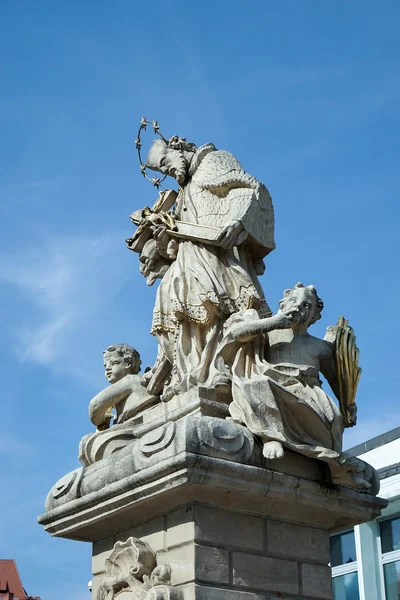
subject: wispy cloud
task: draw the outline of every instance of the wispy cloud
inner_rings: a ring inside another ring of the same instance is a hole
[[[16,350],[21,360],[32,360],[42,364],[55,364],[65,355],[74,343],[78,331],[88,334],[91,326],[94,327],[96,313],[104,309],[105,304],[112,301],[113,292],[117,293],[119,288],[118,279],[121,274],[120,263],[121,238],[117,235],[106,234],[93,238],[71,237],[66,236],[53,238],[40,245],[24,248],[21,254],[3,257],[0,263],[0,280],[17,290],[26,308],[20,324],[14,326]]]

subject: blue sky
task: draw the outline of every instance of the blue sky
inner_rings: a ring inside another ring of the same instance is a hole
[[[90,577],[90,545],[52,538],[35,523],[49,489],[59,477],[76,467],[79,438],[93,429],[87,415],[88,400],[105,385],[101,351],[111,343],[129,342],[140,351],[145,366],[154,363],[156,345],[149,333],[155,288],[148,288],[139,273],[137,256],[125,249],[124,239],[132,234],[129,213],[156,200],[153,187],[141,178],[133,141],[142,115],[159,121],[165,137],[178,133],[199,144],[213,141],[217,147],[230,150],[247,170],[267,184],[275,203],[277,248],[269,257],[263,284],[269,304],[275,309],[284,289],[298,281],[315,284],[325,304],[322,320],[312,327],[314,335],[322,335],[343,313],[356,331],[364,371],[358,392],[359,426],[345,435],[346,447],[400,425],[398,346],[400,331],[397,303],[399,292],[399,180],[400,6],[397,0],[280,0],[176,2],[146,4],[131,0],[99,1],[3,0],[0,4],[0,109],[1,113],[0,176],[0,286],[2,301],[3,424],[0,439],[2,471],[0,558],[16,558],[28,593],[41,595],[42,600],[88,600],[86,584]]]

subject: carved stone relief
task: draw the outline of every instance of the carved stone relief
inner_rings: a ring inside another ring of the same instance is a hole
[[[97,600],[182,600],[181,591],[171,585],[171,568],[167,565],[157,565],[156,555],[146,542],[137,538],[131,537],[125,542],[116,542],[110,556],[105,562],[107,574],[104,578],[97,595]]]

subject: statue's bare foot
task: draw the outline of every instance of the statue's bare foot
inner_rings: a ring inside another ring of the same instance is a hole
[[[273,459],[282,458],[284,455],[284,451],[281,443],[277,441],[271,441],[264,443],[263,450],[263,454],[265,458],[269,459]]]

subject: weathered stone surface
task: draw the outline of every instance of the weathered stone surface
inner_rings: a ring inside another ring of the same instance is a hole
[[[148,521],[127,530],[117,535],[115,540],[124,541],[130,537],[136,537],[148,543],[151,548],[156,552],[161,552],[165,550],[166,542],[165,519],[164,517],[160,517]]]
[[[294,559],[301,561],[313,561],[327,565],[330,559],[329,532],[311,527],[305,527],[288,523],[284,523],[277,521],[269,520],[267,526],[268,553]]]
[[[218,548],[206,547],[194,544],[192,539],[192,543],[170,549],[167,553],[158,553],[158,563],[161,564],[167,563],[171,568],[171,581],[173,585],[181,585],[196,581],[217,584],[229,584],[229,554],[227,550]]]
[[[191,598],[213,598],[214,594],[221,593],[216,598],[256,600],[286,600],[309,600],[330,598],[330,569],[317,563],[326,559],[327,532],[311,527],[305,527],[292,523],[277,521],[225,509],[219,509],[194,503],[186,505],[166,515],[141,524],[118,534],[118,539],[124,542],[131,536],[143,535],[142,539],[148,543],[152,540],[157,546],[157,565],[168,565],[171,569],[171,584],[182,590],[184,600]],[[104,577],[105,563],[113,547],[114,535],[94,543],[93,574]],[[304,560],[305,555],[317,564],[300,564],[301,578],[299,581],[299,560]],[[279,552],[281,556],[290,557],[297,554],[297,561],[278,558]],[[321,549],[321,557],[317,553],[316,547]],[[246,545],[249,551],[243,552]]]
[[[302,564],[301,567],[302,587],[303,593],[311,598],[314,598],[330,600],[332,597],[332,588],[331,571],[330,567],[317,565],[306,564]]]
[[[194,505],[188,505],[170,513],[166,517],[166,545],[168,549],[194,541],[195,524],[194,523]]]
[[[255,551],[263,549],[264,539],[263,520],[258,517],[236,513],[199,505],[195,507],[195,539],[199,542],[203,541],[229,548],[230,547],[244,549],[250,549]]]
[[[158,564],[168,564],[171,569],[171,581],[172,585],[180,585],[195,581],[195,548],[193,544],[186,545],[170,549],[167,553],[160,553],[158,556]]]
[[[195,560],[196,580],[208,582],[216,584],[229,584],[229,552],[223,549],[196,545],[195,550]]]
[[[241,463],[226,451],[226,459],[210,457],[213,449],[192,436],[196,419],[205,417],[188,416],[185,420],[176,424],[177,430],[182,432],[175,442],[175,454],[169,454],[172,444],[158,454],[147,457],[138,453],[134,455],[128,446],[114,455],[86,468],[87,475],[84,479],[81,472],[73,472],[74,482],[60,498],[57,484],[49,495],[48,511],[38,519],[51,534],[70,538],[94,541],[122,530],[121,520],[134,526],[148,520],[150,515],[156,517],[175,511],[184,505],[196,503],[207,504],[222,509],[252,513],[256,512],[261,516],[273,515],[276,520],[291,520],[295,522],[331,530],[352,526],[356,523],[374,518],[386,502],[367,494],[361,494],[345,487],[331,486],[257,466]],[[124,469],[129,464],[135,466],[147,464],[147,467],[123,478]],[[262,535],[262,525],[255,537],[255,544],[260,548]],[[186,444],[190,444],[191,452],[185,450]],[[229,518],[224,529],[229,531]],[[234,424],[229,424],[231,428],[242,428]],[[253,522],[257,517],[248,515]],[[290,459],[295,462],[296,454]],[[209,535],[214,535],[209,527]],[[241,460],[245,461],[245,452]]]
[[[233,584],[236,586],[295,595],[299,593],[298,569],[295,561],[285,560],[242,553],[233,553],[232,559],[233,569]]]
[[[254,449],[254,438],[246,428],[223,419],[191,415],[177,422],[169,421],[129,443],[118,451],[87,467],[75,470],[58,481],[48,495],[45,509],[50,510],[68,503],[75,499],[99,492],[99,496],[105,494],[107,486],[124,481],[128,482],[128,478],[146,469],[160,465],[161,461],[169,459],[173,462],[176,456],[183,451],[246,464],[255,462],[259,456]]]
[[[171,584],[171,567],[167,564],[157,564],[156,554],[145,541],[130,536],[125,542],[116,541],[109,556],[105,561],[105,568],[106,572],[101,581],[97,596],[98,600],[104,599],[113,600],[118,596],[128,600],[182,600],[182,592]]]
[[[208,587],[201,585],[190,585],[182,587],[183,596],[183,600],[267,600],[266,595],[265,594],[255,593],[238,590],[219,587]]]

